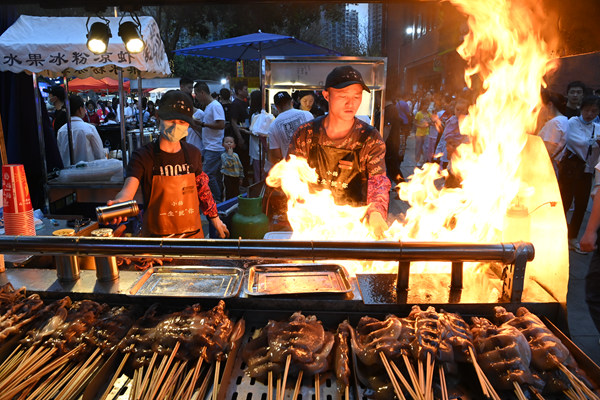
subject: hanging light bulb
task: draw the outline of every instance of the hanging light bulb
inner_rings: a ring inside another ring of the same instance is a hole
[[[90,28],[87,35],[87,47],[92,53],[97,54],[101,54],[106,52],[110,36],[112,37],[108,23],[98,22],[94,22]]]
[[[139,29],[139,25],[131,21],[127,21],[120,24],[118,33],[120,37],[121,37],[126,48],[129,53],[140,53],[144,48],[145,44],[140,33]]]

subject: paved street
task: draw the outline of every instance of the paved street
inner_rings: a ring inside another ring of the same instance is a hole
[[[600,364],[600,346],[599,342],[600,336],[595,327],[590,316],[587,305],[585,302],[585,277],[591,257],[591,254],[584,255],[571,251],[569,255],[570,267],[567,301],[568,320],[571,338],[596,364]],[[409,137],[405,159],[402,165],[402,172],[406,178],[413,172],[415,166],[414,159],[414,134]],[[393,200],[390,206],[390,214],[397,215],[407,209],[407,205],[403,202],[399,200]],[[591,201],[580,232],[582,233],[587,222],[591,205]]]

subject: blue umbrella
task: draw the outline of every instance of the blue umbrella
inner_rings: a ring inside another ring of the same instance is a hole
[[[175,54],[182,55],[189,55],[223,59],[236,61],[243,60],[259,60],[267,56],[341,56],[342,54],[333,50],[297,39],[291,36],[286,36],[268,33],[259,32],[255,33],[221,40],[200,45],[188,47],[183,49],[175,50]]]

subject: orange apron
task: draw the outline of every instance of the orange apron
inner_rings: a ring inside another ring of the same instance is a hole
[[[203,238],[203,234],[196,183],[195,174],[191,173],[174,176],[168,176],[160,175],[160,167],[162,159],[157,141],[154,147],[154,163],[152,185],[149,202],[146,207],[143,219],[142,236],[194,237]],[[186,144],[182,143],[182,147],[186,164],[191,167],[186,149]]]

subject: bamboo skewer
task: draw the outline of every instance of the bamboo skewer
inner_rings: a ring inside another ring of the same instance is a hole
[[[434,366],[434,360],[432,360],[431,353],[427,352],[426,365],[426,372],[425,391],[426,395],[425,396],[426,400],[433,400],[432,386],[432,382]]]
[[[522,390],[522,389],[518,383],[519,382],[513,381],[514,391],[518,399],[519,400],[527,400]]]
[[[571,400],[581,400],[579,396],[574,392],[573,388],[569,388],[568,390],[562,392]]]
[[[318,373],[316,374],[315,375],[315,400],[320,400],[320,374]]]
[[[107,389],[106,390],[100,398],[100,400],[105,400],[111,391],[116,381],[120,375],[131,353],[127,352],[124,356],[122,360],[112,378],[108,385]]]
[[[269,370],[268,375],[268,385],[267,400],[272,400],[273,398],[273,374],[271,370]]]
[[[442,392],[442,400],[449,400],[447,387],[444,368],[441,365],[438,369],[439,373],[441,390]]]
[[[391,382],[397,397],[401,400],[406,400],[401,388],[397,381],[388,361],[387,358],[383,352],[378,352],[379,355],[385,368],[389,378]]]
[[[185,399],[191,399],[193,395],[194,389],[198,380],[203,362],[206,348],[204,347],[200,354],[198,359],[196,365],[193,370],[194,372],[192,375],[190,384],[188,388],[185,392]]]
[[[198,391],[198,395],[195,399],[204,399],[210,383],[210,378],[213,373],[215,369],[215,365],[213,364],[212,363],[207,373],[203,382]]]
[[[219,389],[219,382],[220,364],[220,360],[217,360],[216,363],[214,375],[213,392],[213,400],[217,400],[217,397]],[[283,396],[282,394],[282,398],[283,400]],[[282,389],[283,391],[283,386]]]
[[[413,366],[410,362],[406,354],[403,354],[403,358],[405,365],[407,369],[412,382],[415,393],[418,395],[421,400],[424,400],[424,395],[421,390],[417,376],[416,372]]]
[[[288,354],[285,365],[282,381],[282,388],[279,399],[277,400],[284,400],[285,394],[285,389],[287,381],[287,377],[289,370],[291,359],[291,354]]]
[[[195,368],[191,368],[187,373],[179,386],[179,390],[176,393],[174,397],[176,399],[180,399],[187,400],[190,396],[188,398],[188,390],[189,392],[187,385],[195,371]]]
[[[419,384],[421,391],[421,392],[425,394],[425,380],[423,368],[423,364],[421,360],[418,360],[418,370]]]
[[[484,395],[489,398],[491,396],[490,395],[487,389],[487,386],[485,378],[483,376],[483,372],[480,368],[476,361],[475,355],[472,348],[470,346],[469,348],[469,352],[471,357],[472,363],[476,372],[478,379]]]
[[[280,395],[281,385],[281,377],[279,376],[276,381],[276,385],[275,389],[276,391],[275,395],[275,399],[278,400]]]
[[[182,369],[179,367],[185,367],[179,359],[173,365],[171,372],[168,375],[164,384],[160,387],[160,391],[158,392],[157,397],[159,399],[165,398],[166,393],[170,390],[172,385],[174,384]]]
[[[584,392],[586,396],[593,400],[598,400],[600,399],[593,391],[589,389],[585,383],[584,383],[575,375],[564,365],[561,363],[557,363],[560,370],[566,375],[573,385],[575,390],[579,393],[578,388],[583,392]]]
[[[71,369],[65,369],[64,365],[55,370],[49,378],[44,381],[46,381],[44,385],[40,385],[34,392],[30,394],[28,398],[34,399],[37,398],[45,398],[45,394],[53,388],[57,383],[62,381],[68,370],[69,372],[68,376],[69,375],[75,372],[73,371],[69,371]]]
[[[538,400],[545,400],[543,396],[539,393],[540,392],[533,387],[534,386],[528,385],[528,389],[533,393],[534,397]]]
[[[296,400],[299,393],[300,388],[303,377],[303,372],[302,368],[299,372],[296,382],[292,398],[292,400]],[[348,386],[346,386],[346,391],[348,390]],[[349,400],[348,396],[347,399],[348,400]]]
[[[175,357],[180,346],[180,342],[177,341],[165,365],[161,361],[161,368],[157,371],[157,375],[160,377],[155,381],[152,387],[152,391],[150,393],[149,399],[153,399],[155,397],[162,382],[163,381],[167,371],[172,363]],[[163,357],[163,361],[167,358]]]
[[[130,393],[129,396],[129,400],[131,400],[135,399],[136,393],[137,383],[139,371],[139,369],[135,369],[134,372],[132,380]]]
[[[145,390],[147,385],[148,385],[150,377],[150,373],[153,369],[155,363],[158,356],[158,352],[154,352],[149,363],[148,368],[146,375],[141,375],[144,376],[141,386],[140,391],[136,391],[136,395],[134,399],[136,400],[140,400],[142,396],[142,394]],[[143,366],[141,366],[139,369],[143,368]],[[140,378],[138,373],[138,380]]]
[[[344,394],[344,399],[346,400],[350,400],[349,390],[349,386],[348,385],[345,387]]]
[[[149,398],[150,393],[153,391],[156,386],[158,378],[157,378],[161,373],[165,366],[167,362],[169,357],[165,355],[163,355],[160,362],[158,366],[155,366],[152,370],[147,372],[150,376],[148,385],[142,393],[141,395],[141,399]]]
[[[425,400],[419,392],[415,392],[406,379],[394,362],[395,361],[389,361],[389,363],[392,369],[401,381],[401,382],[414,400]]]

